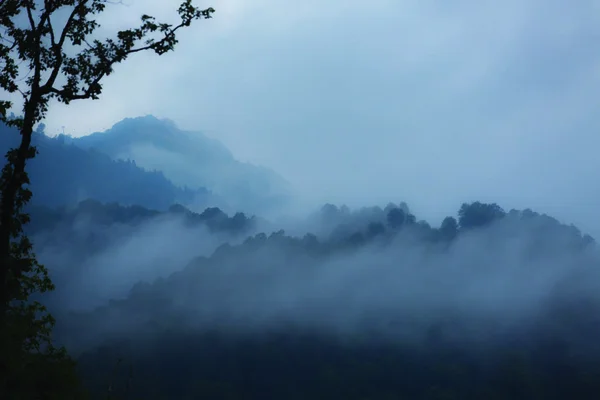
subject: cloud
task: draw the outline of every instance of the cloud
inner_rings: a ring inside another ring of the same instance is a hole
[[[47,123],[51,134],[64,125],[69,133],[80,134],[105,129],[123,117],[151,113],[176,120],[184,128],[201,129],[223,141],[239,158],[267,165],[282,173],[305,196],[312,200],[356,203],[407,200],[418,214],[435,219],[451,213],[461,202],[476,199],[491,200],[517,208],[532,207],[580,225],[585,230],[600,231],[590,220],[599,218],[600,192],[591,184],[600,165],[596,152],[599,125],[600,54],[597,50],[600,33],[598,2],[590,0],[570,4],[560,1],[451,2],[433,1],[370,1],[340,0],[300,2],[217,0],[200,4],[217,8],[214,20],[202,21],[183,33],[177,51],[160,58],[147,54],[134,57],[107,80],[102,100],[52,107]],[[105,18],[107,28],[134,22],[143,11],[170,18],[177,2],[129,0],[128,6],[113,6]]]

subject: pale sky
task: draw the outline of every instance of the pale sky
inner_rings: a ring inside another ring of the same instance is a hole
[[[46,124],[51,135],[65,126],[65,132],[78,136],[106,129],[123,118],[150,114],[174,120],[181,128],[203,131],[225,143],[239,159],[271,167],[289,180],[298,191],[312,199],[352,205],[407,201],[416,214],[436,224],[443,215],[454,214],[463,201],[495,201],[506,209],[528,207],[548,213],[600,237],[600,0],[532,0],[478,1],[452,0],[304,0],[203,0],[198,5],[215,7],[215,18],[182,31],[176,51],[166,56],[138,55],[119,67],[106,83],[102,99],[51,107]],[[127,6],[113,6],[106,15],[105,27],[114,29],[135,23],[142,12],[172,18],[177,0],[126,0]]]

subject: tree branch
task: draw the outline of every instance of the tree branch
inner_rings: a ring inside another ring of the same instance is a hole
[[[184,18],[179,24],[163,32],[163,37],[159,40],[148,43],[144,46],[127,49],[125,45],[121,44],[126,49],[116,47],[114,56],[111,58],[103,57],[101,52],[94,54],[102,59],[95,64],[96,74],[86,88],[79,92],[74,92],[65,88],[59,89],[54,87],[54,83],[59,71],[58,65],[56,66],[47,82],[42,88],[42,93],[51,93],[58,96],[61,100],[68,103],[73,100],[88,99],[96,99],[102,88],[100,82],[106,75],[110,74],[114,65],[125,60],[129,55],[149,50],[153,50],[159,54],[166,52],[169,48],[167,44],[174,39],[177,31],[182,28],[190,25],[191,18]],[[206,19],[211,18],[211,14],[214,10],[211,8],[199,12],[197,16],[202,16]],[[61,65],[62,63],[62,53],[61,55]],[[93,52],[94,48],[89,49]],[[83,3],[87,0],[82,0]],[[86,44],[90,45],[84,40]]]
[[[47,80],[41,88],[42,93],[50,93],[62,66],[63,56],[62,50],[69,31],[75,17],[81,8],[84,7],[88,0],[81,0],[74,8],[69,16],[60,36],[58,43],[52,45],[52,49],[56,57],[56,61],[51,73]]]
[[[53,50],[57,45],[55,38],[55,36],[54,29],[52,24],[50,15],[49,14],[47,21],[48,19],[48,27],[51,40],[51,46]]]
[[[32,29],[32,33],[36,31],[37,29],[37,27],[34,20],[32,12],[32,7],[31,2],[28,1],[26,6],[27,14],[31,29]]]
[[[40,25],[39,23],[40,28],[43,27],[46,22],[46,20],[48,21],[50,33],[52,37],[54,36],[54,32],[52,26],[51,27],[50,15],[56,10],[52,1],[53,0],[44,0],[44,12],[41,17],[40,20]]]
[[[169,38],[173,37],[177,30],[187,25],[183,22],[178,25],[170,30],[169,32],[165,33],[163,38],[156,42],[154,42],[142,47],[130,49],[126,54],[126,56],[139,52],[144,51],[150,50],[154,50],[159,47],[163,44],[166,43]]]
[[[92,99],[97,99],[98,88],[100,87],[100,82],[107,73],[103,71],[99,73],[83,92],[79,93],[71,93],[64,89],[59,89],[52,87],[48,88],[48,93],[51,93],[57,95],[64,101],[69,102],[73,100]],[[107,67],[108,70],[114,64],[114,60]]]

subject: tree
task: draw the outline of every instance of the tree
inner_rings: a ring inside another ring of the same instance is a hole
[[[234,234],[242,232],[248,225],[249,220],[248,219],[245,214],[241,212],[237,212],[231,219],[229,228],[233,231]]]
[[[494,221],[503,218],[506,214],[504,210],[495,203],[489,204],[478,202],[474,202],[470,204],[463,203],[459,211],[459,224],[461,229],[468,229],[482,227],[489,225]]]
[[[387,221],[389,226],[393,229],[399,229],[404,223],[406,219],[406,216],[404,211],[400,208],[393,208],[388,211],[387,216]]]
[[[454,217],[446,217],[442,222],[440,228],[440,232],[443,238],[449,240],[453,240],[457,236],[458,230],[458,223]]]
[[[95,18],[109,5],[114,4],[111,0],[0,0],[0,88],[6,95],[21,96],[23,101],[22,116],[16,117],[9,113],[13,105],[9,98],[0,101],[0,123],[17,128],[21,136],[20,145],[6,153],[7,162],[0,175],[0,358],[0,398],[77,398],[73,388],[74,371],[72,363],[63,350],[52,347],[50,336],[54,321],[41,304],[29,299],[32,294],[55,289],[46,269],[36,261],[31,242],[23,233],[22,227],[29,221],[29,216],[23,211],[32,194],[28,187],[29,179],[26,170],[27,161],[35,157],[37,151],[31,143],[34,127],[45,117],[51,99],[66,104],[79,99],[98,99],[102,91],[102,80],[113,72],[113,68],[133,54],[145,51],[152,51],[159,55],[172,51],[177,43],[176,33],[196,20],[211,18],[214,8],[201,9],[192,5],[191,0],[185,0],[178,9],[180,19],[177,24],[158,23],[152,16],[142,15],[139,27],[117,32],[116,37],[103,40],[94,39],[93,34],[100,25]],[[59,28],[58,22],[64,14],[65,18]]]
[[[367,236],[368,238],[372,238],[376,237],[385,233],[385,227],[382,223],[378,222],[372,222],[368,224],[367,229]]]

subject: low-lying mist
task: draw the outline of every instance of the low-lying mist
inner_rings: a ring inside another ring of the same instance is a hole
[[[76,282],[80,289],[71,301],[84,304],[122,294],[135,281],[156,282],[135,284],[125,300],[115,301],[90,313],[72,318],[70,329],[77,334],[77,346],[97,344],[109,338],[141,337],[156,329],[202,332],[215,330],[226,334],[243,335],[291,331],[324,335],[346,341],[379,341],[428,346],[433,338],[449,343],[484,349],[524,342],[541,333],[577,339],[580,349],[590,344],[595,331],[582,330],[582,323],[594,323],[593,311],[599,306],[600,254],[594,243],[583,239],[576,229],[564,226],[545,216],[524,217],[522,213],[513,212],[485,226],[461,230],[451,239],[438,237],[444,230],[431,228],[423,223],[412,223],[393,228],[370,224],[357,233],[336,237],[335,229],[328,239],[320,239],[313,235],[290,237],[281,232],[250,237],[241,245],[222,245],[209,257],[218,240],[184,230],[175,221],[140,227],[135,237],[96,256],[86,268],[92,265],[97,270]],[[187,263],[194,255],[204,256]]]
[[[40,262],[47,266],[58,290],[47,295],[47,299],[54,308],[76,310],[89,310],[107,303],[111,299],[125,298],[133,285],[141,281],[152,282],[158,278],[165,277],[177,271],[196,257],[210,255],[222,242],[239,243],[245,237],[225,229],[213,231],[204,223],[190,223],[187,215],[180,213],[158,213],[132,221],[121,221],[110,219],[99,221],[95,216],[76,213],[71,219],[51,226],[43,227],[31,236]]]

